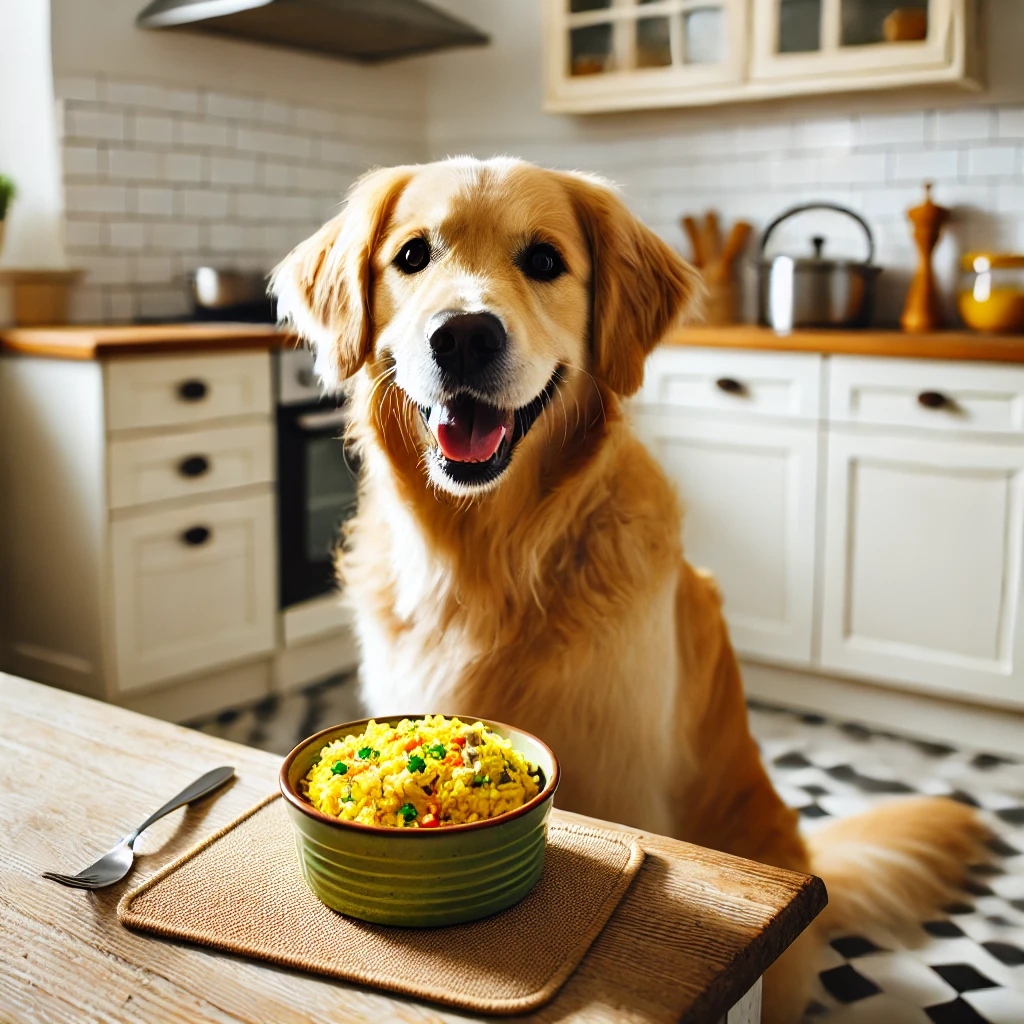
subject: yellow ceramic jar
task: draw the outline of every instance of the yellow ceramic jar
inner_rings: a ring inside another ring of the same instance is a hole
[[[1024,254],[968,253],[962,257],[962,277],[958,300],[960,313],[965,323],[975,330],[993,333],[1008,333],[1024,331]]]

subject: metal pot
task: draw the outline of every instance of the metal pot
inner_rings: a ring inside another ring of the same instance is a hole
[[[831,327],[840,328],[863,327],[868,323],[873,303],[875,280],[881,269],[873,265],[874,241],[870,228],[863,218],[845,207],[828,203],[815,203],[795,207],[774,220],[765,231],[761,241],[759,267],[759,320],[782,334],[801,327]],[[797,214],[818,209],[837,211],[855,220],[864,231],[868,246],[867,259],[862,262],[844,259],[828,259],[823,256],[825,237],[815,236],[812,240],[815,254],[811,257],[777,256],[767,259],[764,254],[770,235],[781,223]]]
[[[262,274],[221,269],[205,266],[197,269],[190,277],[194,316],[201,321],[274,322],[276,318],[276,308],[273,300],[268,297],[266,279]]]

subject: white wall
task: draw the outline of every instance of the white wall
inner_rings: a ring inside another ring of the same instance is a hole
[[[633,209],[682,252],[689,251],[678,222],[681,215],[715,207],[728,219],[744,217],[760,228],[787,207],[813,199],[837,200],[866,214],[878,237],[878,260],[886,269],[880,280],[879,319],[896,320],[915,259],[903,211],[922,199],[921,181],[936,180],[935,201],[955,207],[956,221],[937,253],[937,266],[947,287],[953,283],[959,249],[983,247],[1024,250],[1024,63],[1020,56],[1024,30],[1024,4],[1016,0],[988,0],[988,88],[984,94],[891,92],[670,111],[642,111],[610,115],[562,116],[542,113],[540,0],[440,0],[439,6],[475,22],[494,39],[490,48],[452,53],[429,61],[428,142],[432,158],[465,151],[481,156],[510,152],[547,165],[595,170],[620,183]],[[793,225],[803,247],[812,229]],[[831,218],[825,226],[829,232],[842,229]]]
[[[49,5],[41,0],[4,0],[0,32],[0,174],[7,174],[17,182],[19,194],[6,219],[2,263],[27,267],[61,267],[65,265],[61,236],[61,202],[50,49]]]
[[[421,160],[426,151],[426,69],[422,60],[367,66],[306,53],[190,33],[144,31],[133,26],[144,0],[53,0],[53,64],[61,115],[64,192],[69,260],[88,274],[72,297],[72,319],[86,321],[185,316],[189,309],[187,273],[202,264],[265,272],[332,214],[353,179],[372,165]]]

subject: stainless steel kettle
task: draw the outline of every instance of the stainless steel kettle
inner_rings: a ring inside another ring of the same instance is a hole
[[[787,333],[795,328],[811,327],[853,328],[866,326],[870,318],[873,302],[875,281],[881,269],[873,265],[875,246],[871,231],[865,220],[856,213],[839,205],[827,203],[813,203],[795,207],[778,217],[766,229],[761,239],[759,267],[759,320],[779,333]],[[862,262],[845,259],[829,259],[822,254],[826,238],[816,235],[812,240],[814,254],[810,258],[781,255],[766,259],[765,250],[772,232],[784,221],[800,213],[819,209],[833,210],[854,219],[864,231],[868,246],[867,259]]]

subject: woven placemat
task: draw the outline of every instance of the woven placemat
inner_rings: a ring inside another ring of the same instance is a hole
[[[275,793],[124,896],[118,906],[119,921],[129,927],[465,1009],[494,1014],[526,1013],[550,1000],[573,971],[618,904],[643,861],[643,849],[630,834],[561,823],[550,823],[543,877],[523,902],[488,919],[457,926],[432,929],[395,928],[364,923],[329,910],[312,895],[300,875],[293,829],[279,795]]]

